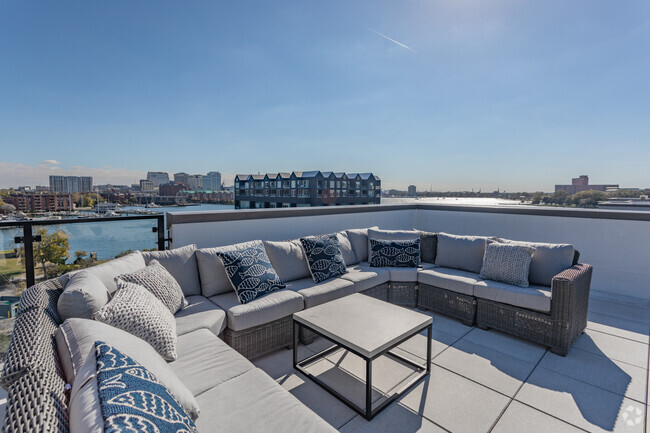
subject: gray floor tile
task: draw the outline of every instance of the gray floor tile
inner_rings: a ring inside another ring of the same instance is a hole
[[[494,423],[508,402],[509,398],[444,369],[434,365],[430,376],[411,390],[408,394],[401,398],[400,403],[444,428],[453,432],[469,433],[474,432],[487,432]]]
[[[589,329],[587,329],[584,334],[579,337],[574,344],[574,347],[608,357],[608,358],[624,362],[647,369],[648,357],[648,345],[634,341]]]
[[[628,432],[643,432],[645,423],[644,410],[640,420],[634,419],[628,426],[629,413],[633,414],[645,405],[640,403],[577,380],[550,371],[543,368],[537,368],[515,397],[515,399],[548,414],[550,414],[567,422],[591,432],[623,431]]]
[[[492,389],[512,397],[535,367],[535,364],[524,361],[480,345],[461,339],[435,359],[434,363],[480,383]]]
[[[280,384],[303,403],[326,421],[336,428],[339,428],[356,416],[355,412],[318,385],[298,372],[287,376],[278,381]],[[354,383],[350,378],[335,374],[331,374],[332,364],[325,360],[322,360],[310,370],[314,374],[320,377],[348,397],[354,398],[354,392],[358,390],[357,394],[363,395],[363,386]]]
[[[423,311],[417,310],[421,313],[431,315],[433,318],[433,329],[436,331],[440,331],[454,336],[461,337],[471,331],[474,328],[462,324],[459,320],[445,316],[441,314],[435,313],[428,311]]]
[[[617,316],[624,319],[645,323],[650,323],[650,318],[647,308],[640,307],[633,305],[613,302],[609,300],[601,299],[594,297],[590,297],[589,304],[589,311],[599,313]]]
[[[650,331],[650,325],[648,324],[626,320],[619,317],[590,311],[588,317],[589,321],[586,328],[601,332],[637,341],[648,345],[650,339],[649,333]]]
[[[254,360],[252,361],[254,365],[264,371],[275,380],[277,380],[295,372],[293,368],[293,349],[279,349],[279,350],[270,354]],[[300,344],[298,353],[300,359],[306,358],[314,353]]]
[[[486,331],[476,328],[461,339],[467,341],[487,347],[530,363],[536,364],[545,353],[546,348],[540,345],[494,330],[490,330]]]
[[[418,374],[415,368],[405,363],[400,362],[386,356],[382,356],[373,361],[372,367],[373,371],[373,388],[388,395],[397,387],[408,379]],[[336,366],[353,375],[365,384],[366,370],[366,362],[361,358],[354,354],[341,349],[329,355],[325,358],[332,362]]]
[[[548,352],[538,366],[599,387],[646,404],[647,371],[643,368],[638,367],[589,352],[573,347],[565,358]]]
[[[368,421],[364,418],[358,415],[348,423],[340,429],[341,433],[394,433],[398,432],[403,433],[443,433],[446,431],[438,426],[407,408],[395,402],[370,421]]]
[[[459,339],[460,337],[456,336],[437,330],[433,330],[432,335],[432,346],[431,357],[434,358],[444,350]],[[400,345],[399,348],[405,351],[417,356],[422,359],[426,358],[426,331],[423,333],[415,336]]]
[[[493,433],[576,433],[584,431],[519,402],[513,401],[502,416],[492,432]]]

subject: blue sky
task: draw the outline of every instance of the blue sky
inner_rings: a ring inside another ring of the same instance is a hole
[[[41,2],[0,0],[0,186],[46,184],[48,173],[91,174],[97,183],[134,183],[148,170],[237,173],[303,170],[370,171],[381,175],[385,187],[404,188],[413,182],[419,189],[552,190],[555,183],[569,183],[571,177],[589,173],[592,183],[616,183],[631,187],[650,187],[647,169],[650,149],[650,4],[647,0],[612,1],[442,0],[414,1],[154,1],[71,1]],[[409,47],[412,51],[381,36],[377,32]]]

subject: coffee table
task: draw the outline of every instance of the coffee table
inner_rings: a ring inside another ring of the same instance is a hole
[[[339,400],[369,420],[379,413],[395,400],[409,390],[430,372],[432,317],[361,294],[354,294],[305,310],[293,314],[293,367],[326,390]],[[304,366],[326,356],[340,348],[350,351],[366,361],[365,408],[360,407],[327,384],[308,372]],[[372,383],[372,362],[384,354],[416,368],[419,374],[404,383],[398,390],[374,409],[371,401]],[[419,364],[390,350],[424,330],[427,329],[427,357],[424,365]],[[298,360],[298,341],[301,328],[305,328],[334,343],[334,346],[302,360]]]

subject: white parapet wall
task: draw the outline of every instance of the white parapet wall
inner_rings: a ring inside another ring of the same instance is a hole
[[[225,245],[257,239],[272,240],[290,239],[311,234],[329,233],[343,229],[376,226],[387,229],[406,229],[417,228],[425,231],[495,236],[518,240],[573,244],[581,253],[580,261],[594,266],[592,289],[614,295],[625,295],[650,300],[650,212],[621,212],[600,210],[455,206],[409,204],[405,205],[380,205],[340,207],[272,209],[237,211],[168,213],[168,225],[173,248],[194,243],[200,248]]]

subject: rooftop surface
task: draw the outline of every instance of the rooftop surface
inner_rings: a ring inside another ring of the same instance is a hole
[[[253,362],[286,389],[341,432],[576,432],[650,432],[648,417],[648,364],[650,320],[650,302],[631,298],[612,299],[611,295],[595,293],[591,295],[588,328],[564,357],[552,354],[546,348],[493,330],[483,331],[442,315],[427,313],[433,316],[433,342],[431,375],[369,422],[301,374],[292,369],[292,350],[281,350]],[[358,404],[363,403],[365,370],[364,362],[354,354],[340,350],[309,366],[308,370]],[[414,372],[410,367],[383,356],[373,364],[374,395],[377,402],[392,392],[396,386]],[[402,344],[398,350],[407,357],[423,363],[427,351],[424,333]],[[329,344],[323,339],[318,339],[311,344],[298,347],[301,359],[326,348]]]

